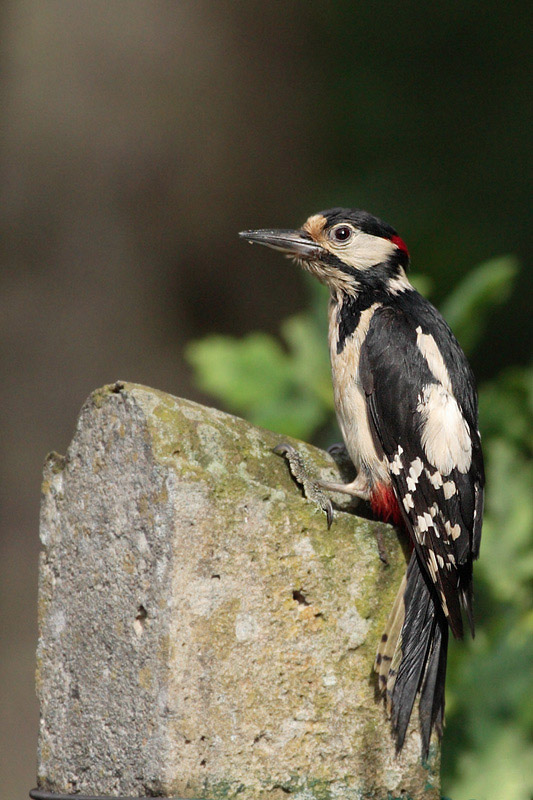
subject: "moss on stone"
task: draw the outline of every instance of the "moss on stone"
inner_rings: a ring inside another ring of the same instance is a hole
[[[339,510],[329,531],[323,511],[301,495],[283,459],[271,452],[277,443],[288,440],[302,453],[311,473],[325,478],[338,475],[329,455],[305,443],[259,429],[238,418],[134,384],[117,383],[94,392],[82,410],[75,437],[65,460],[56,456],[47,469],[43,486],[42,536],[47,551],[41,567],[39,685],[46,720],[41,732],[40,780],[53,791],[65,791],[78,775],[77,791],[117,794],[144,794],[149,790],[189,798],[277,800],[292,794],[295,800],[348,800],[393,797],[436,800],[438,751],[432,752],[429,765],[420,765],[417,731],[411,730],[404,753],[398,760],[381,701],[376,698],[372,668],[376,646],[405,567],[405,557],[394,529]],[[70,764],[57,756],[57,736],[64,736]],[[380,561],[376,539],[380,534],[389,564]],[[83,770],[88,762],[98,764],[99,778]]]

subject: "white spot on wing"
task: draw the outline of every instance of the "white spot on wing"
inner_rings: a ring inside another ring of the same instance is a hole
[[[408,513],[409,509],[414,508],[414,504],[412,496],[409,492],[404,497],[402,503],[403,501],[404,508]]]
[[[409,475],[407,478],[407,486],[410,491],[415,491],[418,481],[418,479],[423,469],[423,462],[418,456],[412,463],[409,470]]]
[[[427,527],[429,530],[429,527],[434,527],[434,523],[433,520],[431,516],[428,512],[424,512],[424,518],[426,522]]]
[[[452,526],[450,522],[446,520],[445,525],[445,529],[449,536],[455,541],[459,537],[461,533],[461,529],[459,524],[457,523]]]
[[[420,532],[424,532],[428,530],[428,526],[426,520],[424,516],[418,516],[417,519],[417,523],[418,529]]]
[[[401,445],[399,445],[393,460],[390,463],[390,469],[393,474],[399,475],[403,468],[403,464],[401,459],[401,455],[404,451]]]
[[[456,487],[455,482],[451,480],[443,483],[443,493],[446,500],[450,499],[456,492]]]
[[[442,476],[437,469],[432,475],[429,470],[426,470],[426,474],[434,488],[438,489],[442,486],[443,482]]]
[[[427,564],[430,575],[434,582],[438,581],[437,580],[438,567],[434,551],[428,548],[427,552],[428,556],[428,560]]]
[[[440,384],[427,384],[419,397],[417,410],[422,416],[422,431],[421,440],[428,460],[441,474],[446,476],[455,468],[464,473],[468,471],[471,463],[472,445],[467,424],[454,397]]]

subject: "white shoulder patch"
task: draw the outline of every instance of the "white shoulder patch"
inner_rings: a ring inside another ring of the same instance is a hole
[[[430,370],[434,376],[444,387],[452,395],[452,388],[450,378],[442,356],[433,336],[422,332],[422,329],[419,325],[416,329],[417,337],[417,346],[424,357]]]
[[[427,384],[418,399],[417,411],[422,415],[421,441],[428,461],[444,476],[448,476],[455,467],[458,471],[466,474],[470,466],[472,455],[472,444],[468,426],[453,395],[441,384]]]

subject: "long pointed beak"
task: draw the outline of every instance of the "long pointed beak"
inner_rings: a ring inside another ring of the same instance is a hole
[[[302,259],[310,259],[319,258],[324,252],[322,247],[314,241],[310,235],[304,230],[277,230],[264,229],[260,230],[252,230],[240,232],[239,236],[251,243],[261,244],[295,257]]]

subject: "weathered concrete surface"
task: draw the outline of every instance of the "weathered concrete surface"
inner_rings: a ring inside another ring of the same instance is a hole
[[[37,680],[41,711],[38,776],[40,788],[57,792],[221,798],[282,798],[291,793],[299,800],[339,798],[438,798],[437,754],[427,766],[420,765],[418,732],[411,730],[401,758],[396,758],[382,704],[376,700],[372,666],[376,644],[405,565],[394,529],[339,512],[329,532],[322,512],[302,497],[283,460],[270,451],[282,438],[229,415],[134,384],[117,384],[95,392],[83,408],[66,458],[52,453],[45,468],[41,522],[40,621]],[[334,475],[334,464],[327,454],[297,442],[311,467],[324,475]],[[375,539],[380,530],[390,564],[381,563]]]

